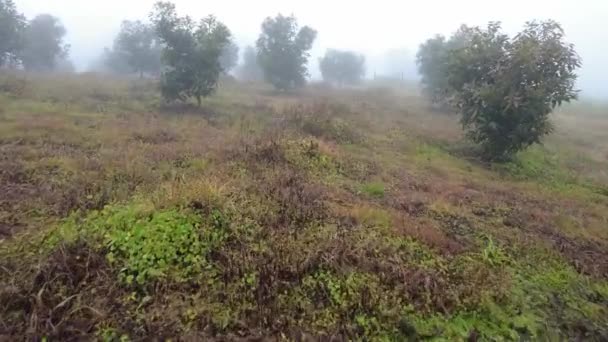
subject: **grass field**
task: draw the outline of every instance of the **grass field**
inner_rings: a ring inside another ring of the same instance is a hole
[[[216,95],[205,100],[202,106],[162,106],[155,84],[86,75],[72,76],[0,75],[0,339],[129,341],[157,339],[224,340],[578,340],[604,341],[608,339],[608,106],[584,102],[565,106],[554,116],[556,129],[543,146],[535,146],[505,165],[481,163],[473,146],[464,141],[456,116],[433,111],[412,87],[334,90],[316,84],[293,94],[276,94],[266,86],[225,81]]]

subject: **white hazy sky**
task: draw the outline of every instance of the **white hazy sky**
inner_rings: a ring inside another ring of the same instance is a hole
[[[517,32],[528,19],[554,19],[561,23],[566,32],[568,40],[576,45],[577,50],[583,59],[583,68],[580,72],[579,86],[586,95],[608,97],[608,0],[418,0],[414,1],[396,0],[359,1],[353,0],[312,0],[302,1],[280,0],[220,0],[212,1],[190,0],[174,0],[180,13],[199,18],[213,13],[230,28],[239,44],[252,44],[259,33],[261,22],[265,17],[279,13],[296,15],[300,24],[313,26],[319,33],[312,55],[321,55],[327,48],[352,49],[367,54],[373,61],[390,49],[406,49],[414,53],[421,42],[437,33],[448,35],[463,23],[471,25],[484,25],[489,21],[501,21],[505,30],[512,34]],[[84,69],[93,58],[99,55],[104,46],[110,46],[122,20],[146,19],[153,6],[154,0],[107,0],[97,1],[75,0],[16,0],[17,7],[29,18],[41,13],[49,13],[61,18],[68,31],[67,41],[72,45],[72,56],[78,67]],[[377,67],[370,65],[367,70],[371,71]],[[313,60],[313,70],[317,66]]]

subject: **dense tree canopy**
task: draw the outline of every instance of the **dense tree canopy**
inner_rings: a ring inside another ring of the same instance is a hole
[[[582,64],[572,45],[565,42],[563,30],[559,24],[551,20],[542,22],[528,22],[522,32],[512,38],[502,33],[500,23],[491,23],[485,28],[463,26],[445,46],[445,40],[437,38],[421,48],[421,52],[446,50],[435,54],[436,61],[432,62],[442,69],[432,84],[462,116],[461,121],[467,132],[468,137],[481,145],[488,159],[500,160],[510,157],[514,153],[540,141],[552,128],[549,115],[555,107],[576,98],[577,93],[574,89],[576,77],[575,70]],[[429,61],[424,59],[423,65]]]
[[[263,71],[265,79],[273,85],[276,89],[283,90],[291,89],[304,85],[308,74],[306,65],[310,56],[308,51],[311,49],[317,34],[315,30],[307,26],[299,28],[295,17],[291,16],[287,17],[280,14],[273,18],[268,18],[263,22],[261,35],[257,41],[258,56],[258,62]]]
[[[126,68],[131,72],[139,73],[141,77],[144,73],[155,74],[160,73],[160,64],[161,48],[159,40],[153,27],[140,21],[124,21],[121,26],[121,29],[114,42],[113,50],[109,51],[106,61],[111,69],[117,72],[124,72]]]
[[[24,16],[18,12],[14,3],[12,0],[0,0],[0,67],[16,62],[18,59],[18,55],[23,47],[23,32],[26,26],[26,20]]]
[[[418,66],[418,71],[421,76],[421,83],[425,94],[435,103],[446,106],[451,94],[447,92],[451,89],[447,85],[448,79],[447,61],[450,51],[461,49],[469,45],[477,29],[463,25],[448,39],[441,35],[437,35],[423,43],[419,48],[416,58],[416,62]]]
[[[446,60],[448,52],[448,44],[444,36],[438,35],[433,38],[428,40],[420,46],[417,56],[417,63],[419,72],[421,76],[421,84],[426,95],[435,103],[441,102],[448,96],[444,92],[448,90],[447,83],[447,67]]]
[[[351,85],[359,83],[365,74],[365,57],[350,51],[342,51],[330,49],[326,53],[324,57],[320,58],[319,63],[320,68],[324,81],[334,83],[341,85],[347,84]]]
[[[49,71],[54,70],[58,61],[66,58],[70,47],[63,42],[66,33],[66,29],[58,18],[48,14],[43,14],[36,17],[30,21],[25,31],[25,43],[23,51],[21,53],[21,58],[24,66],[27,70],[40,71]]]
[[[210,95],[216,88],[222,68],[220,61],[220,57],[224,49],[230,42],[231,34],[227,27],[212,16],[205,17],[197,24],[189,17],[179,17],[176,12],[175,5],[168,2],[158,2],[151,14],[151,19],[155,26],[157,34],[164,47],[162,53],[162,60],[164,67],[161,77],[161,88],[163,96],[166,100],[185,100],[190,97],[195,97],[200,106],[202,97]]]

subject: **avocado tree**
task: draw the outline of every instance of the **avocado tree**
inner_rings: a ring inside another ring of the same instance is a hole
[[[358,84],[365,75],[365,57],[354,52],[330,49],[326,52],[325,56],[319,59],[319,65],[323,78],[327,82],[334,83],[340,85],[351,85]]]
[[[0,0],[0,67],[6,66],[15,62],[18,60],[18,56],[23,46],[23,35],[26,25],[26,21],[24,16],[18,12],[14,3],[12,0]]]
[[[450,51],[467,47],[476,31],[476,29],[462,24],[459,29],[448,39],[442,35],[437,35],[420,45],[416,58],[416,62],[421,79],[422,90],[427,97],[434,103],[444,107],[449,107],[449,100],[452,94],[449,93],[448,80],[449,75],[447,69],[448,65],[447,60]]]
[[[159,74],[161,65],[161,48],[159,39],[156,34],[154,27],[140,21],[123,21],[120,31],[114,41],[113,49],[109,51],[106,61],[108,67],[115,71],[120,72],[127,70],[138,74],[142,78],[145,73],[154,74]]]
[[[566,42],[563,29],[557,22],[551,20],[539,22],[535,21],[526,23],[524,30],[512,38],[501,32],[500,23],[491,23],[485,28],[467,28],[466,34],[461,46],[450,49],[444,58],[447,79],[444,88],[446,94],[450,94],[450,101],[461,115],[461,122],[471,140],[481,145],[485,158],[493,160],[505,160],[517,152],[535,143],[539,143],[543,136],[551,132],[552,128],[548,115],[557,107],[578,97],[575,89],[576,69],[582,65],[573,45]]]
[[[196,23],[189,16],[181,17],[177,15],[175,5],[169,2],[158,2],[150,16],[152,22],[163,47],[162,56],[163,70],[161,76],[161,91],[164,98],[169,101],[176,100],[184,101],[191,97],[195,98],[200,107],[202,98],[210,95],[217,87],[219,77],[222,70],[220,59],[224,47],[230,43],[231,34],[227,27],[213,16],[208,16]]]
[[[42,14],[37,16],[28,23],[25,32],[24,48],[20,54],[24,66],[27,70],[40,71],[50,71],[54,70],[58,61],[67,58],[69,51],[69,45],[65,44],[63,40],[67,32],[64,26],[58,18],[48,14]]]
[[[309,52],[317,35],[316,31],[307,26],[299,28],[295,16],[289,16],[287,17],[280,14],[273,18],[266,18],[262,25],[262,31],[257,41],[258,62],[263,71],[265,79],[274,86],[277,90],[287,90],[296,88],[305,84],[308,74],[306,65],[310,56]]]

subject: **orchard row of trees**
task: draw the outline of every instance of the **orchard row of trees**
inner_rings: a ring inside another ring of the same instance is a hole
[[[138,73],[142,78],[145,74],[160,75],[162,96],[169,101],[195,98],[199,106],[203,97],[210,95],[216,88],[221,73],[228,73],[236,67],[239,57],[239,48],[233,41],[231,31],[220,21],[211,15],[197,21],[188,16],[178,16],[174,3],[161,1],[156,3],[149,17],[150,23],[124,21],[111,49],[105,49],[103,61],[107,68],[117,73]],[[290,90],[304,85],[308,75],[307,65],[312,47],[317,35],[315,30],[307,26],[299,27],[295,16],[284,16],[280,14],[275,17],[267,17],[261,25],[261,32],[255,47],[247,47],[243,54],[243,64],[235,71],[244,79],[256,80],[262,78],[279,90]],[[328,81],[339,84],[355,84],[363,77],[365,70],[363,57],[351,52],[330,50],[320,61],[323,77]]]
[[[578,93],[575,89],[576,69],[580,67],[581,61],[572,44],[566,43],[563,29],[557,22],[550,20],[539,22],[528,22],[520,33],[511,38],[502,32],[500,23],[492,22],[485,27],[461,26],[450,38],[438,35],[422,44],[417,55],[417,61],[424,91],[434,102],[458,112],[463,126],[469,138],[483,148],[483,154],[487,159],[498,160],[508,159],[515,153],[533,144],[541,142],[541,138],[553,130],[548,114],[563,103],[576,99]]]
[[[208,26],[212,20],[215,24],[206,28],[197,26],[190,17],[179,18],[175,12],[175,7],[172,3],[162,2],[156,5],[149,24],[138,21],[124,21],[111,49],[104,50],[103,63],[108,70],[118,73],[138,73],[142,78],[144,74],[159,75],[163,69],[163,47],[170,48],[180,38],[172,34],[173,31],[190,32],[190,43],[193,44],[195,37],[209,29],[213,30],[216,23],[223,31],[225,27],[212,16],[201,20]],[[299,28],[295,17],[278,15],[274,18],[267,18],[262,24],[262,31],[255,47],[247,47],[243,53],[243,64],[235,71],[239,77],[246,80],[259,80],[264,78],[278,89],[292,89],[303,85],[308,75],[306,67],[310,56],[308,51],[311,49],[317,34],[315,30],[307,26]],[[359,83],[365,72],[365,60],[363,56],[347,51],[328,50],[326,55],[318,61],[324,80],[341,85]],[[212,42],[223,46],[216,46],[219,51],[219,73],[229,73],[237,66],[239,58],[239,48],[231,39],[230,33],[226,28],[225,39]],[[165,55],[164,62],[169,62],[170,56]],[[191,55],[195,51],[180,51]],[[173,57],[173,63],[177,62]]]
[[[63,41],[66,34],[66,30],[59,19],[49,14],[41,14],[28,21],[23,14],[19,13],[13,0],[0,0],[0,67],[22,67],[27,70],[36,71],[69,70],[74,69],[68,60],[69,46]]]

